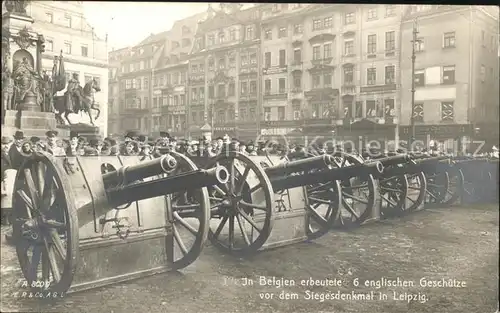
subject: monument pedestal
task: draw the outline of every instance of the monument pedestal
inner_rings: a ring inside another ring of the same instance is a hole
[[[5,123],[2,127],[2,136],[13,136],[16,130],[20,130],[24,132],[25,136],[29,137],[34,136],[45,138],[45,133],[49,130],[56,130],[56,125],[55,114],[50,112],[19,111],[7,110],[5,113]],[[59,137],[64,138],[68,138],[69,134],[69,130],[61,129],[57,128],[59,133]]]
[[[69,136],[69,132],[72,131],[76,132],[81,136],[87,139],[87,140],[94,139],[98,139],[98,140],[102,139],[99,131],[99,127],[81,123],[77,123],[79,124],[65,125],[61,125],[57,126],[59,131],[60,130],[64,130],[68,132],[68,136]]]

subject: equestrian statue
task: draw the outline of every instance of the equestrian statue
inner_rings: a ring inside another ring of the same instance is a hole
[[[62,54],[62,52],[58,59],[54,59],[54,65],[52,73],[53,87],[53,98],[54,108],[56,112],[56,118],[57,122],[64,125],[65,121],[62,117],[63,113],[66,121],[71,125],[71,123],[68,117],[69,113],[74,113],[78,114],[82,111],[89,115],[90,123],[94,126],[94,121],[91,113],[91,109],[97,111],[97,114],[95,120],[97,120],[100,114],[100,110],[94,98],[94,93],[101,90],[98,82],[94,78],[86,83],[84,87],[82,88],[79,82],[79,78],[77,73],[73,74],[66,87],[66,79]],[[57,92],[64,90],[64,86],[66,89],[64,95],[60,96],[56,95]]]

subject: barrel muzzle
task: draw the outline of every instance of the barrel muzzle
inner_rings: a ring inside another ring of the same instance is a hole
[[[173,170],[177,167],[177,160],[172,156],[167,154],[162,156],[161,157],[161,167],[164,172],[169,172]]]
[[[215,168],[215,175],[217,180],[220,184],[224,184],[228,182],[229,178],[229,173],[227,169],[223,166],[218,166],[216,167]]]
[[[378,173],[379,174],[383,173],[384,169],[384,165],[380,162],[375,162],[375,166],[376,170]]]

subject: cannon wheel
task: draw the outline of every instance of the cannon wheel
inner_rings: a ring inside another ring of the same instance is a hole
[[[406,199],[408,196],[408,190],[409,184],[406,175],[400,175],[402,176],[386,177],[379,179],[380,196],[382,201],[380,211],[381,217],[388,218],[386,217],[401,215],[407,211],[406,203]]]
[[[190,190],[186,188],[186,192],[178,193],[166,197],[167,205],[167,210],[170,210],[171,225],[172,225],[173,240],[167,240],[167,251],[171,251],[172,255],[171,264],[174,270],[186,267],[195,261],[199,256],[206,241],[208,235],[210,215],[210,205],[207,188],[202,188],[195,190]],[[169,152],[177,161],[177,167],[170,175],[176,175],[199,169],[190,159],[183,155],[175,152]],[[181,258],[176,258],[178,254]],[[189,245],[185,244],[189,241]]]
[[[306,208],[307,213],[306,218],[307,227],[306,232],[309,240],[317,239],[330,231],[338,218],[339,209],[342,199],[341,190],[341,183],[337,180],[332,180],[332,181],[325,183],[306,186],[307,201]],[[318,154],[308,153],[308,156],[312,157]],[[285,160],[290,160],[288,156]]]
[[[370,216],[376,203],[376,183],[374,177],[371,175],[363,177],[354,177],[350,179],[345,179],[341,181],[342,192],[342,205],[338,207],[338,211],[333,214],[338,217],[335,227],[340,228],[347,228],[359,226]],[[340,168],[351,165],[358,165],[364,163],[363,158],[353,155],[341,152],[334,155],[336,165]]]
[[[447,171],[449,179],[449,185],[447,189],[447,192],[442,202],[443,205],[449,206],[454,204],[461,200],[462,196],[465,191],[464,185],[465,181],[463,172],[456,164]]]
[[[228,184],[215,185],[210,188],[211,220],[219,219],[219,223],[210,223],[209,239],[217,248],[234,255],[246,255],[254,253],[266,242],[272,230],[274,210],[274,193],[270,182],[262,167],[248,157],[238,152],[225,152],[210,160],[207,165],[207,169],[217,165],[226,166],[230,174],[230,178]],[[228,232],[223,232],[224,228],[228,222]],[[255,193],[259,194],[258,201],[253,197]]]
[[[18,171],[14,185],[13,200],[13,237],[15,241],[16,251],[22,272],[29,286],[36,290],[44,289],[53,292],[65,292],[70,288],[77,265],[79,253],[79,240],[77,212],[69,180],[55,163],[55,158],[45,153],[34,153],[23,163]]]
[[[449,176],[447,170],[440,169],[438,163],[438,168],[434,171],[426,173],[427,182],[426,197],[426,204],[432,207],[437,206],[441,206],[445,200],[447,194],[449,189]]]
[[[415,174],[406,174],[408,185],[408,193],[406,197],[408,201],[404,204],[407,205],[407,211],[410,212],[414,211],[422,205],[425,200],[426,193],[427,187],[427,180],[423,171]]]

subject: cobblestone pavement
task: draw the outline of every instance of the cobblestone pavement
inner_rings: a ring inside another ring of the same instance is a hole
[[[288,312],[427,313],[484,313],[497,311],[498,299],[498,205],[481,207],[436,209],[417,213],[403,218],[389,220],[365,226],[351,232],[333,232],[311,243],[303,243],[264,252],[244,260],[221,255],[214,247],[207,247],[196,262],[183,271],[159,275],[70,295],[56,302],[45,302],[13,297],[13,292],[21,290],[19,284],[20,276],[14,249],[5,245],[2,228],[1,277],[1,312],[170,312],[174,313],[223,312]],[[454,279],[466,282],[466,287],[457,288],[438,288],[420,287],[419,282],[422,277],[432,280]],[[373,291],[375,300],[321,300],[322,296],[333,293],[369,293]],[[391,280],[397,278],[415,284],[407,287],[387,287],[365,286],[363,281],[377,281],[384,277]],[[326,278],[342,280],[342,287],[302,286],[301,280],[310,278],[321,280]],[[262,285],[260,276],[283,278],[294,281],[283,287]],[[242,277],[250,278],[254,284],[245,286]],[[317,298],[308,300],[313,291]],[[289,297],[293,299],[280,299],[280,295]],[[359,277],[359,286],[353,281]]]

